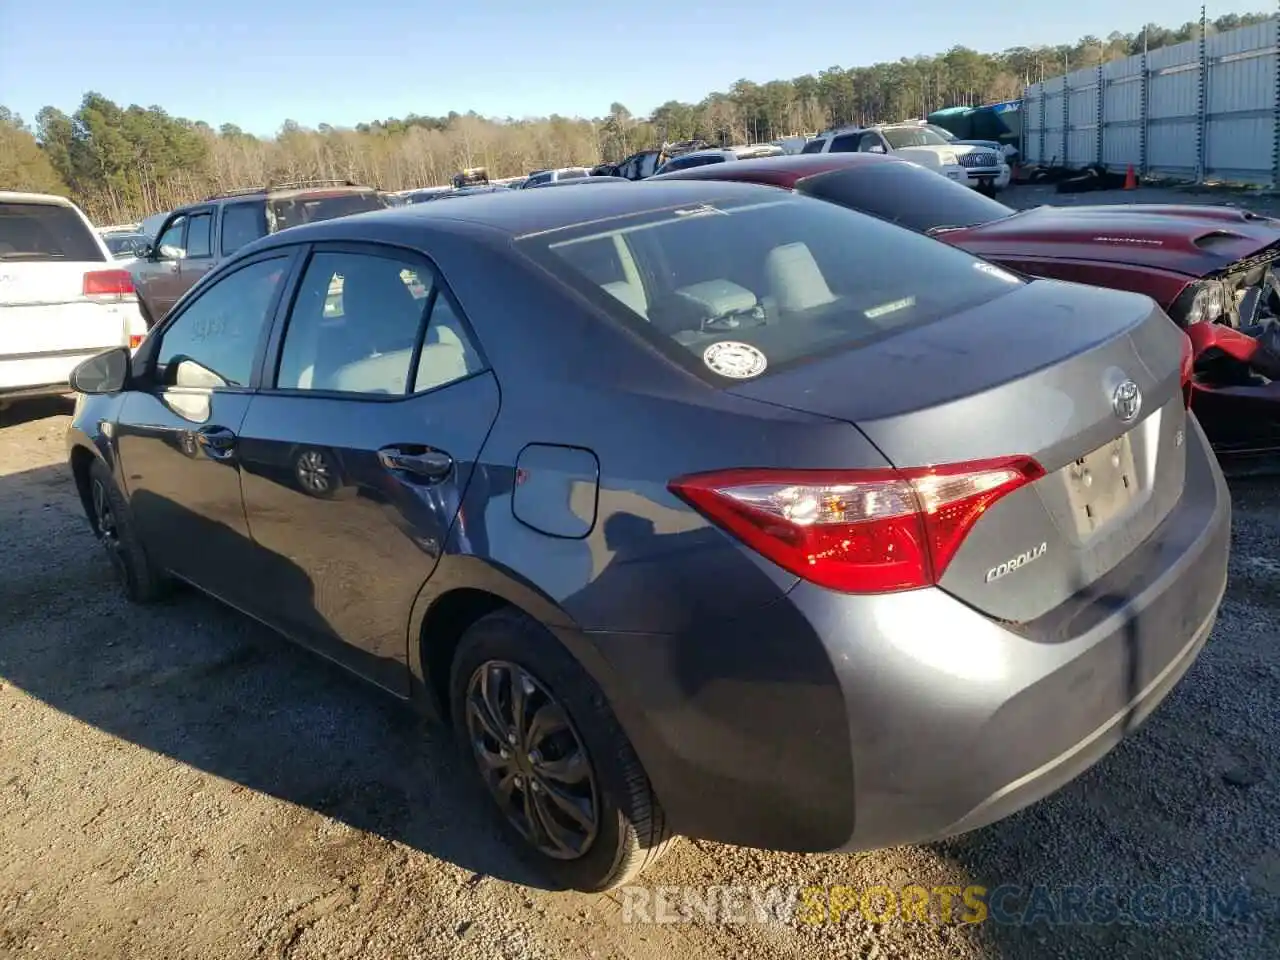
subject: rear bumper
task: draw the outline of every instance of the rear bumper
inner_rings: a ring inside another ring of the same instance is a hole
[[[747,621],[710,626],[691,637],[642,637],[601,634],[591,636],[612,673],[609,692],[677,832],[741,845],[801,851],[862,850],[937,839],[985,826],[1051,793],[1098,761],[1155,709],[1189,668],[1211,631],[1226,584],[1231,514],[1229,493],[1198,424],[1190,418],[1186,490],[1180,503],[1142,546],[1110,574],[1040,621],[1015,627],[996,623],[938,589],[872,597],[841,596],[804,583]]]

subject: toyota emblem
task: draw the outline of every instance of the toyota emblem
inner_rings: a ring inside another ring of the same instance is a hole
[[[1131,422],[1138,416],[1142,403],[1142,397],[1140,389],[1134,381],[1126,379],[1115,389],[1112,399],[1113,412],[1122,422]]]

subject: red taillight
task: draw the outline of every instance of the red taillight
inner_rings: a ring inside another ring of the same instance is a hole
[[[915,589],[937,583],[979,517],[999,499],[1045,475],[1044,469],[1032,458],[1020,456],[925,468],[838,471],[806,470],[736,469],[684,477],[672,481],[668,487],[707,518],[768,559],[809,582],[844,592],[879,593]]]
[[[1182,338],[1181,351],[1180,373],[1181,387],[1184,399],[1184,404],[1188,409],[1191,405],[1192,385],[1194,370],[1194,350],[1191,338],[1184,333]]]
[[[92,271],[84,274],[82,292],[84,296],[103,297],[122,297],[135,295],[135,288],[130,274],[125,270],[112,270]]]
[[[129,348],[132,350],[136,350],[142,343],[145,338],[145,335],[130,335],[129,340]]]

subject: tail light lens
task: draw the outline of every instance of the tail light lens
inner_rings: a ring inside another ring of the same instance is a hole
[[[145,335],[130,335],[129,340],[129,346],[130,350],[135,350],[141,345],[145,338]]]
[[[669,483],[671,491],[747,546],[788,571],[817,585],[849,593],[886,593],[935,585],[982,514],[1001,498],[1045,475],[1044,469],[1032,458],[1020,456],[925,468],[853,471],[740,469],[683,477]]]
[[[121,300],[135,296],[135,290],[131,275],[125,270],[116,269],[86,272],[83,277],[82,294],[87,297]]]
[[[1181,347],[1180,378],[1182,391],[1184,399],[1184,405],[1189,409],[1191,404],[1192,384],[1194,372],[1194,350],[1191,338],[1183,334]]]

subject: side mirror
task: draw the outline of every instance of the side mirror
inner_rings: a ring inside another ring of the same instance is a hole
[[[131,358],[129,350],[125,347],[115,347],[100,353],[82,362],[74,368],[69,377],[69,385],[74,391],[84,394],[110,394],[122,392],[128,384]]]
[[[150,260],[156,259],[157,253],[156,249],[152,243],[142,243],[136,249],[136,255],[140,258]]]

